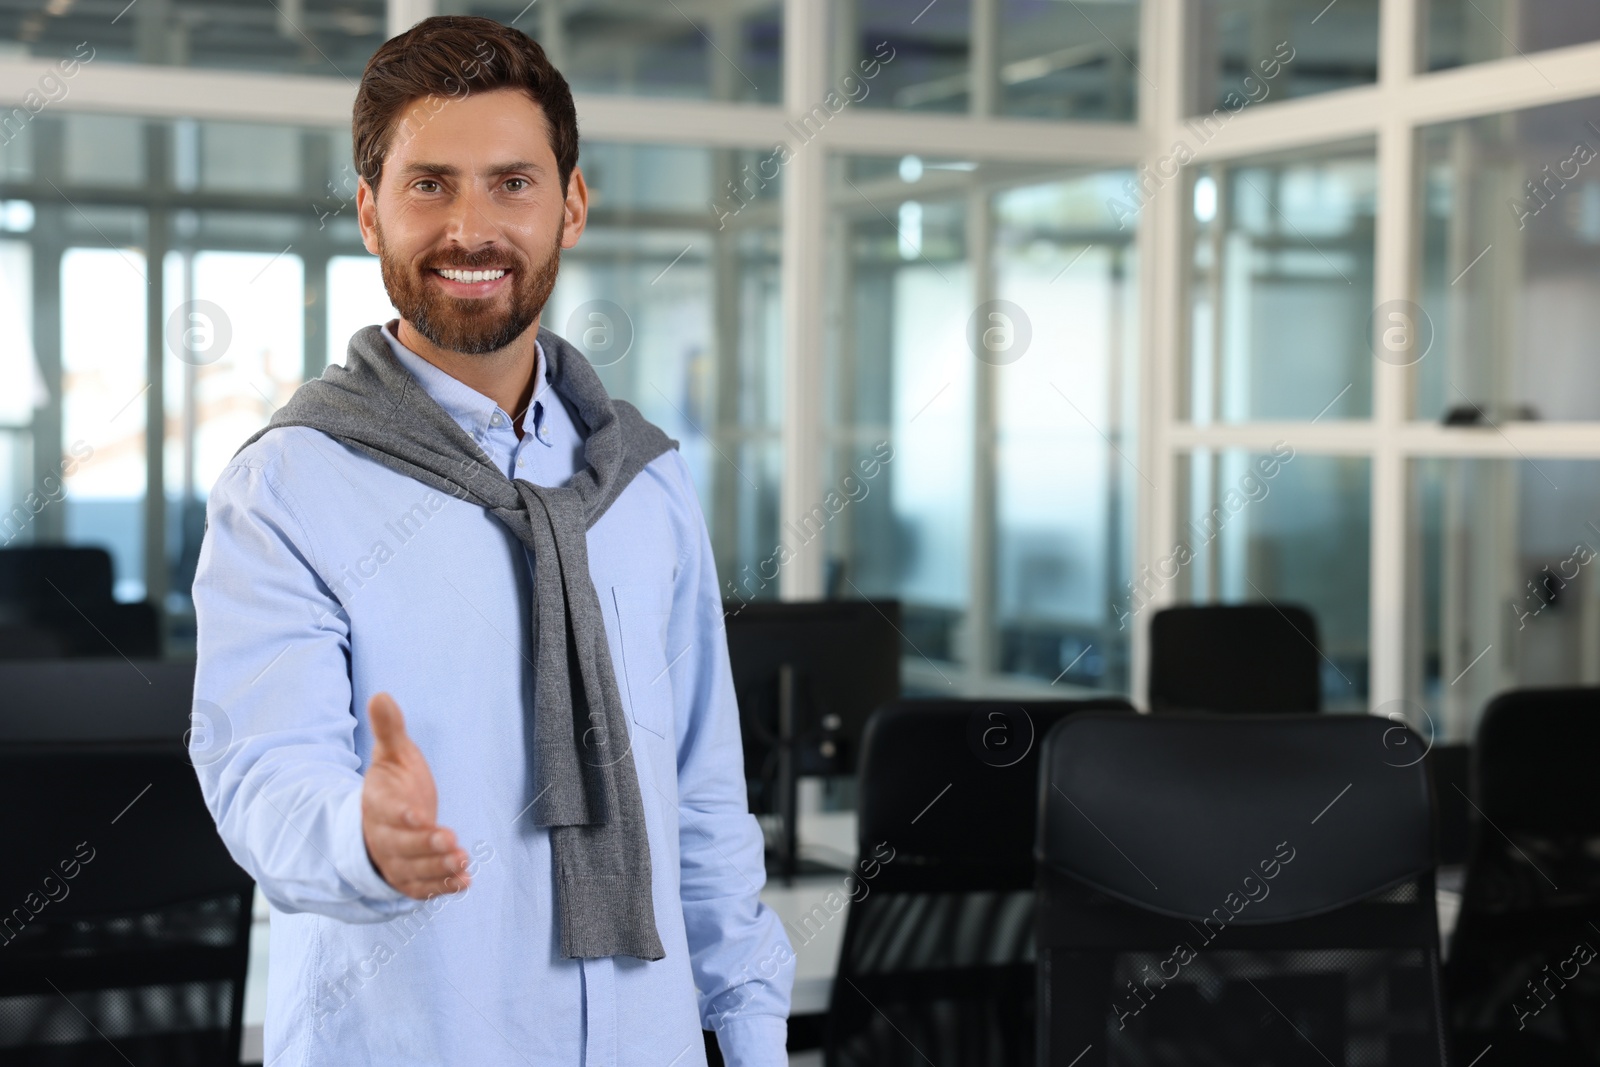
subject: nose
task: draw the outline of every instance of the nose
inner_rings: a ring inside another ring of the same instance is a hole
[[[487,191],[478,182],[466,182],[450,203],[446,226],[446,237],[471,252],[504,238],[493,216],[493,202]]]

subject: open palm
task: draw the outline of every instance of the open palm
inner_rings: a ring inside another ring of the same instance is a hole
[[[468,858],[452,831],[437,824],[438,797],[435,782],[422,752],[406,732],[403,715],[388,693],[377,693],[369,700],[369,718],[375,742],[362,789],[362,826],[368,854],[377,870],[389,884],[414,899],[425,899],[437,894],[459,892],[471,882],[466,870]]]

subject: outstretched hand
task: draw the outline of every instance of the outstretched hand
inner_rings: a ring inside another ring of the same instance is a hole
[[[361,804],[363,833],[367,851],[376,869],[390,885],[413,899],[425,899],[437,894],[459,892],[471,882],[466,870],[468,858],[452,831],[437,824],[437,793],[435,783],[421,750],[407,735],[401,710],[387,693],[378,693],[369,700],[369,718],[374,738],[371,761],[364,778]]]

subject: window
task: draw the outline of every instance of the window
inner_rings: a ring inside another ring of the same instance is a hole
[[[1128,609],[1138,613],[1160,584],[1171,579],[1181,601],[1200,602],[1292,604],[1307,608],[1317,620],[1324,708],[1332,710],[1363,710],[1367,707],[1370,515],[1371,497],[1370,468],[1366,458],[1308,454],[1286,438],[1261,451],[1196,449],[1180,469],[1180,530],[1171,551],[1140,577],[1128,599]]]
[[[1134,228],[1112,226],[1103,204],[1132,176],[1126,170],[1065,175],[1050,167],[1000,165],[953,157],[850,157],[836,162],[830,196],[835,262],[830,291],[838,333],[830,340],[826,398],[830,490],[861,497],[830,519],[821,507],[811,510],[827,550],[828,595],[900,598],[909,668],[929,690],[1001,676],[1047,691],[1053,683],[1119,690],[1126,685],[1128,631],[1117,623],[1112,599],[1128,573],[1133,483],[1141,475],[1130,453],[1137,423],[1132,354],[1136,351]]]
[[[1427,0],[1419,5],[1425,13],[1426,69],[1435,70],[1503,58],[1584,42],[1600,40],[1600,13],[1589,7],[1548,0],[1515,3],[1504,0]]]
[[[1200,169],[1195,180],[1187,416],[1196,422],[1365,417],[1371,414],[1372,352],[1367,320],[1372,295],[1375,171],[1371,146],[1332,152],[1299,152],[1282,159],[1251,159],[1214,164]]]
[[[63,503],[64,539],[74,543],[100,543],[111,549],[118,599],[142,599],[145,589],[143,505],[147,482],[144,393],[148,382],[144,360],[147,264],[137,247],[76,246],[60,252],[61,319],[60,326],[61,454],[88,455],[69,479]],[[139,225],[132,213],[121,213],[126,230]]]
[[[1469,741],[1486,702],[1502,690],[1531,686],[1600,685],[1600,589],[1594,576],[1600,525],[1600,464],[1594,460],[1544,459],[1425,459],[1415,461],[1411,472],[1413,518],[1411,608],[1418,641],[1408,666],[1417,700],[1435,718],[1439,732],[1451,742]]]
[[[854,0],[835,5],[836,81],[842,94],[864,107],[938,113],[995,114],[1022,118],[1133,121],[1142,89],[1155,84],[1140,68],[1140,5],[1137,0],[1100,0],[1083,4],[1044,0],[945,0],[937,5],[921,0]]]
[[[1196,0],[1190,11],[1194,25],[1194,96],[1189,102],[1194,113],[1204,114],[1215,108],[1236,109],[1245,105],[1305,96],[1374,83],[1377,79],[1379,8],[1377,0],[1275,0],[1269,4],[1233,0]]]
[[[774,0],[735,4],[530,3],[526,0],[442,0],[440,13],[481,15],[518,27],[537,39],[576,92],[743,101],[776,101],[781,97],[782,5]]]
[[[1457,421],[1584,420],[1600,419],[1600,366],[1593,358],[1592,342],[1600,317],[1591,295],[1600,259],[1600,100],[1593,98],[1423,128],[1419,137],[1422,174],[1420,329],[1431,334],[1431,347],[1417,359],[1416,417]]]
[[[0,37],[19,46],[24,53],[45,60],[77,59],[81,63],[135,63],[359,78],[366,61],[386,36],[386,6],[379,0],[302,0],[294,4],[260,0],[222,3],[204,0],[192,5],[133,3],[104,8],[75,8],[70,4],[10,8],[0,18]]]

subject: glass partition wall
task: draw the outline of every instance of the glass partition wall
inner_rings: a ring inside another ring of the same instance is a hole
[[[116,558],[119,596],[153,598],[167,611],[172,654],[185,649],[185,597],[206,489],[230,454],[302,380],[341,358],[350,333],[391,313],[353,224],[347,121],[351,80],[383,36],[434,10],[489,14],[542,39],[577,86],[595,221],[565,266],[545,323],[591,351],[607,383],[679,438],[699,485],[727,598],[894,597],[902,601],[908,688],[955,695],[1120,691],[1142,701],[1149,616],[1184,601],[1301,603],[1318,617],[1326,705],[1403,716],[1434,738],[1465,740],[1492,694],[1527,682],[1600,681],[1600,507],[1588,485],[1600,451],[1589,291],[1600,235],[1600,23],[1565,4],[1188,0],[754,0],[747,4],[397,0],[378,9],[194,7],[142,3],[126,14],[60,4],[0,18],[0,72],[39,89],[0,119],[0,479],[8,542],[104,543]]]
[[[1127,685],[1128,631],[1117,625],[1112,602],[1131,560],[1136,405],[1136,227],[1117,228],[1104,212],[1104,200],[1132,178],[1131,168],[1089,170],[948,157],[850,155],[830,161],[830,333],[823,391],[827,471],[839,482],[866,456],[882,456],[883,472],[828,532],[827,595],[900,598],[912,679],[935,693],[967,675],[1121,691]]]
[[[1182,140],[1187,165],[1154,215],[1153,243],[1180,250],[1174,269],[1148,278],[1149,306],[1185,310],[1147,355],[1170,389],[1153,391],[1151,441],[1176,489],[1149,492],[1141,565],[1185,543],[1193,556],[1152,599],[1294,602],[1318,619],[1325,706],[1402,717],[1433,743],[1470,741],[1486,701],[1509,687],[1600,683],[1600,601],[1589,568],[1600,547],[1600,499],[1591,483],[1600,444],[1594,425],[1595,367],[1587,343],[1600,224],[1600,183],[1589,166],[1600,152],[1600,75],[1593,20],[1568,4],[1487,5],[1387,0],[1370,6],[1173,4],[1181,64],[1193,64],[1155,126],[1154,144],[1166,155]]]

